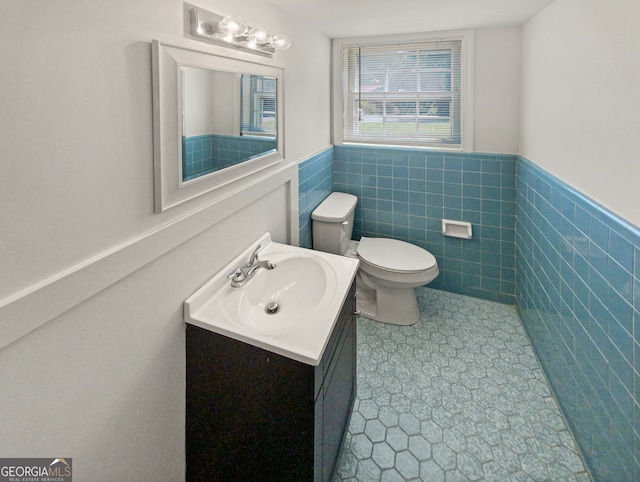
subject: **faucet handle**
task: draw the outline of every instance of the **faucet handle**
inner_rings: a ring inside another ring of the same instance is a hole
[[[248,266],[250,266],[254,264],[258,259],[258,252],[262,247],[262,245],[260,243],[254,250],[250,257],[249,261],[247,265]]]
[[[244,274],[240,268],[236,268],[236,269],[227,275],[227,278],[232,280],[232,283],[241,281],[245,278]]]

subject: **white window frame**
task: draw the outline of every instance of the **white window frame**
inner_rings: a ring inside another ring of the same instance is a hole
[[[438,150],[473,152],[474,86],[474,30],[457,30],[455,31],[354,38],[333,39],[332,44],[332,118],[333,132],[332,144],[337,145],[342,145],[346,143],[354,145],[378,145],[401,146],[433,149]],[[460,115],[461,131],[461,147],[433,146],[423,146],[419,144],[396,141],[390,138],[374,143],[364,141],[360,142],[345,142],[343,138],[344,128],[343,107],[342,54],[343,48],[362,46],[379,46],[437,41],[445,41],[449,40],[462,40],[461,69],[461,111]]]

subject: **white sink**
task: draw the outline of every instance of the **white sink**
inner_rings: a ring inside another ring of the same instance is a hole
[[[268,233],[255,242],[200,289],[185,301],[184,308],[185,322],[312,365],[318,364],[358,267],[358,260],[273,242]],[[258,245],[262,245],[258,259],[275,263],[275,269],[259,268],[255,275],[242,287],[232,287],[227,275],[236,268],[246,264],[251,254]]]
[[[324,310],[336,293],[336,274],[329,263],[322,258],[311,253],[291,252],[287,251],[269,253],[267,259],[275,263],[276,267],[272,270],[260,269],[254,277],[243,287],[233,289],[229,284],[218,292],[218,299],[221,303],[221,312],[231,322],[262,332],[297,329],[308,321],[303,314],[310,310]]]

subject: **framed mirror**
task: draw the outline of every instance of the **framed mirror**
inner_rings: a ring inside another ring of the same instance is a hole
[[[283,160],[283,70],[279,67],[175,47],[153,41],[154,153],[155,211],[160,212],[211,191],[218,191],[220,195],[235,189],[243,182],[249,182],[263,170]]]

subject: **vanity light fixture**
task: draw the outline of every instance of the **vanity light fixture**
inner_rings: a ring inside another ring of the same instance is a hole
[[[287,50],[291,45],[291,41],[288,36],[281,34],[272,34],[262,27],[248,25],[243,19],[236,17],[226,17],[192,5],[184,3],[185,13],[189,10],[190,22],[190,32],[194,37],[241,50],[255,52],[271,56],[278,50]]]

